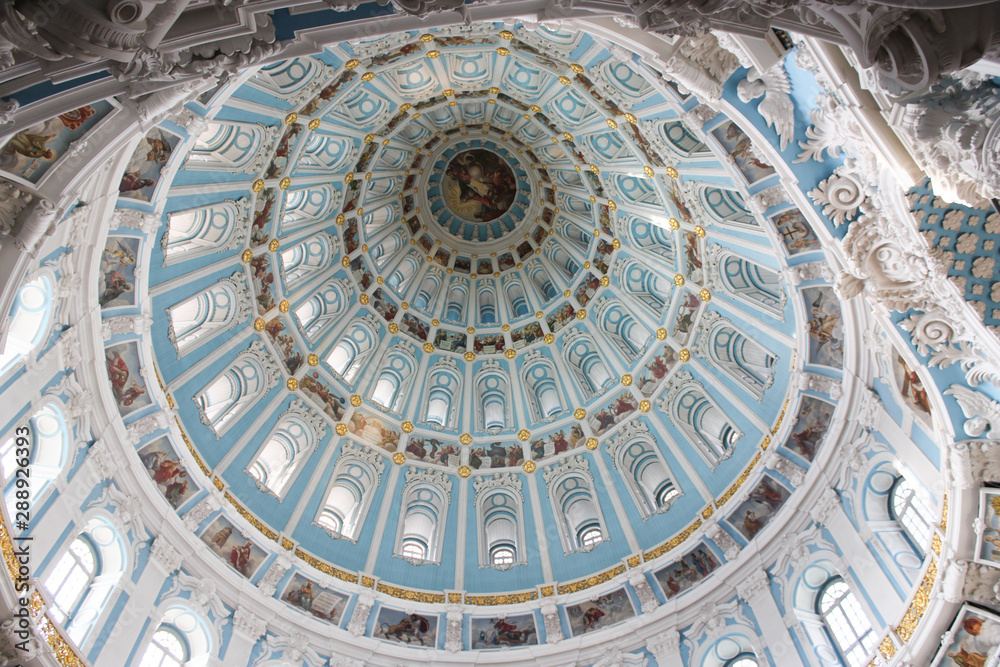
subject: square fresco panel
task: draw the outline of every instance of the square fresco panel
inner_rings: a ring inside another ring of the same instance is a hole
[[[467,337],[465,333],[455,332],[443,329],[438,329],[435,334],[433,343],[435,348],[462,354],[467,350]]]
[[[517,329],[511,331],[511,342],[513,349],[521,349],[543,340],[544,336],[543,330],[538,322],[531,322],[521,328]]]
[[[101,101],[65,113],[47,121],[29,127],[15,134],[0,150],[0,169],[36,184],[55,162],[64,154],[71,144],[85,134],[112,110],[112,106],[107,102]]]
[[[744,133],[740,127],[731,121],[726,121],[710,132],[718,140],[724,150],[732,159],[737,169],[742,175],[748,184],[753,184],[774,174],[775,170],[772,166],[759,159],[754,153],[751,139]]]
[[[918,373],[912,369],[897,351],[895,357],[893,368],[895,381],[898,389],[905,402],[925,425],[931,425],[931,409],[927,392]]]
[[[982,528],[977,531],[977,561],[1000,567],[1000,490],[982,489],[980,499],[980,516]]]
[[[280,597],[285,602],[323,620],[333,623],[339,624],[348,601],[348,596],[330,590],[320,586],[296,571],[292,576]]]
[[[389,452],[396,452],[401,432],[393,429],[379,417],[359,411],[355,411],[347,424],[349,432],[368,443],[372,444]]]
[[[405,612],[387,607],[381,607],[379,613],[376,624],[372,632],[373,637],[407,645],[432,648],[436,647],[438,618],[436,616]]]
[[[102,309],[136,305],[136,284],[135,269],[140,242],[139,238],[130,236],[109,235],[102,253],[100,267],[99,303]]]
[[[612,428],[618,423],[626,419],[639,407],[637,399],[628,391],[624,391],[621,395],[614,399],[606,406],[592,415],[589,420],[592,429],[597,436],[602,435]]]
[[[790,256],[820,248],[820,242],[815,233],[800,211],[793,209],[771,216],[770,219],[787,251]]]
[[[457,468],[460,463],[461,447],[455,443],[446,443],[434,438],[411,437],[407,440],[404,450],[407,457],[413,459],[448,467]]]
[[[250,540],[224,516],[220,515],[203,531],[200,537],[211,549],[218,556],[243,576],[250,579],[265,560],[266,552]]]
[[[532,440],[530,444],[531,459],[537,462],[549,457],[557,455],[584,445],[586,441],[586,437],[581,427],[574,423],[567,428],[563,428],[539,438]]]
[[[677,354],[670,345],[664,345],[662,351],[651,359],[639,374],[636,383],[637,389],[647,398],[651,398],[664,381],[677,362]]]
[[[620,588],[595,599],[566,607],[572,635],[576,636],[611,626],[635,616],[635,610],[624,588]]]
[[[137,146],[122,176],[119,187],[119,197],[149,202],[160,179],[161,172],[179,141],[179,137],[154,127]]]
[[[105,350],[106,367],[115,401],[121,415],[125,417],[152,404],[145,381],[141,373],[141,365],[138,347],[136,341],[132,341],[108,346]]]
[[[300,390],[319,406],[321,410],[335,421],[340,421],[343,417],[346,410],[346,400],[331,389],[316,371],[304,375],[300,380]]]
[[[807,312],[809,339],[809,363],[824,365],[839,369],[843,367],[844,351],[844,336],[841,305],[832,287],[808,287],[802,290]]]
[[[1000,617],[993,613],[965,604],[961,609],[949,633],[952,638],[951,643],[940,648],[932,664],[935,667],[983,667],[987,665],[995,665],[1000,651]]]
[[[305,358],[294,338],[291,334],[285,332],[287,325],[283,317],[276,317],[265,324],[264,331],[268,334],[278,353],[278,356],[282,361],[289,375],[293,375],[305,363]]]
[[[788,438],[784,444],[784,447],[812,463],[829,425],[835,407],[827,402],[811,396],[803,396],[799,409],[796,422]]]
[[[478,618],[474,617],[470,620],[470,649],[474,650],[537,645],[538,639],[534,616],[530,614],[525,614],[508,616],[503,618],[495,617]]]
[[[746,500],[727,518],[728,522],[749,542],[766,526],[787,500],[791,494],[790,490],[769,475],[765,474]]]
[[[719,560],[706,544],[702,542],[690,552],[671,564],[653,573],[655,578],[661,587],[668,600],[681,594],[708,576],[720,566]]]
[[[166,436],[162,436],[138,449],[138,455],[145,469],[166,499],[174,509],[178,509],[199,491],[192,481]]]
[[[468,465],[473,469],[490,469],[520,466],[524,460],[523,450],[519,444],[513,444],[505,446],[501,443],[497,442],[482,446],[474,446],[470,448]]]

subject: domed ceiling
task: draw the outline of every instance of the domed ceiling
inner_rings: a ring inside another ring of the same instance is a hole
[[[294,557],[274,595],[307,611],[296,594],[308,581],[330,593],[335,623],[346,623],[346,607],[365,586],[399,599],[399,610],[424,602],[512,606],[535,626],[532,601],[619,595],[614,621],[639,613],[647,596],[671,600],[712,575],[732,546],[757,540],[800,482],[835,407],[790,385],[793,370],[807,363],[839,369],[844,353],[840,307],[830,287],[790,288],[780,271],[823,252],[801,212],[786,202],[751,214],[743,197],[778,185],[779,174],[756,154],[745,132],[722,114],[693,130],[685,120],[699,100],[633,61],[621,61],[588,34],[495,24],[411,32],[336,47],[268,67],[188,104],[187,125],[151,130],[121,182],[121,206],[163,213],[162,243],[151,251],[152,357],[163,389],[176,409],[189,452],[206,478],[191,470],[183,489],[159,484],[174,509],[189,514],[214,484],[228,502],[221,513],[194,512],[201,539],[239,574],[259,583],[277,552]],[[122,379],[134,350],[108,347],[108,370],[122,414],[144,404],[140,389]],[[102,305],[113,308],[125,289],[113,280],[116,243],[127,256],[129,239],[111,235],[105,255]],[[758,463],[770,445],[781,453],[768,469]],[[378,638],[402,642],[374,624],[368,631]],[[537,643],[528,635],[508,645]]]

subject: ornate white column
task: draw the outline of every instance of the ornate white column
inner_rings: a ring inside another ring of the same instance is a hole
[[[226,651],[223,663],[227,665],[249,665],[251,652],[259,639],[266,633],[266,622],[240,605],[235,611],[233,617],[233,633]]]
[[[809,510],[813,520],[826,527],[833,536],[834,541],[843,553],[843,574],[849,568],[855,583],[864,590],[855,592],[861,600],[866,596],[871,600],[878,602],[878,611],[884,619],[894,619],[902,612],[904,600],[900,598],[886,573],[878,563],[852,523],[842,506],[838,493],[833,488],[826,488]]]
[[[646,648],[653,656],[659,667],[685,667],[680,654],[680,635],[675,629],[670,629],[647,640]]]
[[[150,556],[145,567],[112,631],[103,646],[96,663],[116,667],[125,667],[131,650],[144,628],[144,621],[148,617],[159,592],[167,578],[181,566],[184,557],[161,535],[155,539],[152,545]]]
[[[738,595],[750,606],[761,629],[762,637],[772,655],[775,662],[783,667],[803,667],[803,663],[797,651],[777,605],[770,591],[770,580],[766,570],[758,569],[745,578],[736,588]]]

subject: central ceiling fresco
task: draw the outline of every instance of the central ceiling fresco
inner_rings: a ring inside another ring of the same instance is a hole
[[[786,285],[782,268],[821,256],[820,241],[799,210],[787,202],[751,212],[745,197],[780,184],[777,171],[755,152],[749,135],[722,114],[692,129],[686,119],[699,102],[692,94],[632,61],[623,61],[588,34],[497,23],[418,31],[327,47],[322,53],[274,64],[188,103],[190,139],[170,123],[149,133],[122,180],[122,206],[163,214],[160,245],[149,251],[154,320],[151,357],[185,433],[185,452],[207,476],[190,474],[184,489],[159,488],[178,512],[198,505],[212,484],[230,504],[196,522],[201,540],[241,575],[258,583],[275,551],[296,557],[276,593],[283,601],[338,624],[360,586],[415,603],[526,604],[557,594],[572,603],[606,584],[609,617],[588,632],[638,614],[649,596],[666,601],[696,586],[741,547],[762,535],[802,479],[836,406],[790,385],[793,372],[807,363],[840,370],[845,355],[840,306],[831,287]],[[107,358],[111,378],[149,353],[131,343]],[[123,415],[149,404],[123,379],[114,392]],[[505,646],[536,644],[538,635],[506,630]],[[113,232],[107,244],[143,254]],[[778,449],[777,464],[757,465],[769,447]],[[723,79],[739,65],[722,57]],[[395,640],[376,623],[373,637]],[[387,605],[386,627],[398,620]],[[643,565],[641,582],[629,571]]]

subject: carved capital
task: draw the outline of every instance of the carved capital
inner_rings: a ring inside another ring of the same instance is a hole
[[[753,599],[759,595],[767,593],[770,587],[770,580],[766,571],[762,569],[757,569],[744,578],[741,583],[737,584],[736,589],[739,596],[741,598],[749,604],[752,604]]]
[[[233,630],[256,642],[266,631],[266,622],[262,619],[240,605],[236,609],[233,615]]]
[[[828,487],[818,496],[813,504],[809,507],[809,512],[814,521],[820,524],[825,525],[834,518],[835,514],[841,508],[841,500],[839,495],[835,489]]]
[[[160,536],[153,541],[151,549],[150,558],[161,566],[167,573],[171,573],[179,569],[183,562],[183,557],[164,537]]]

